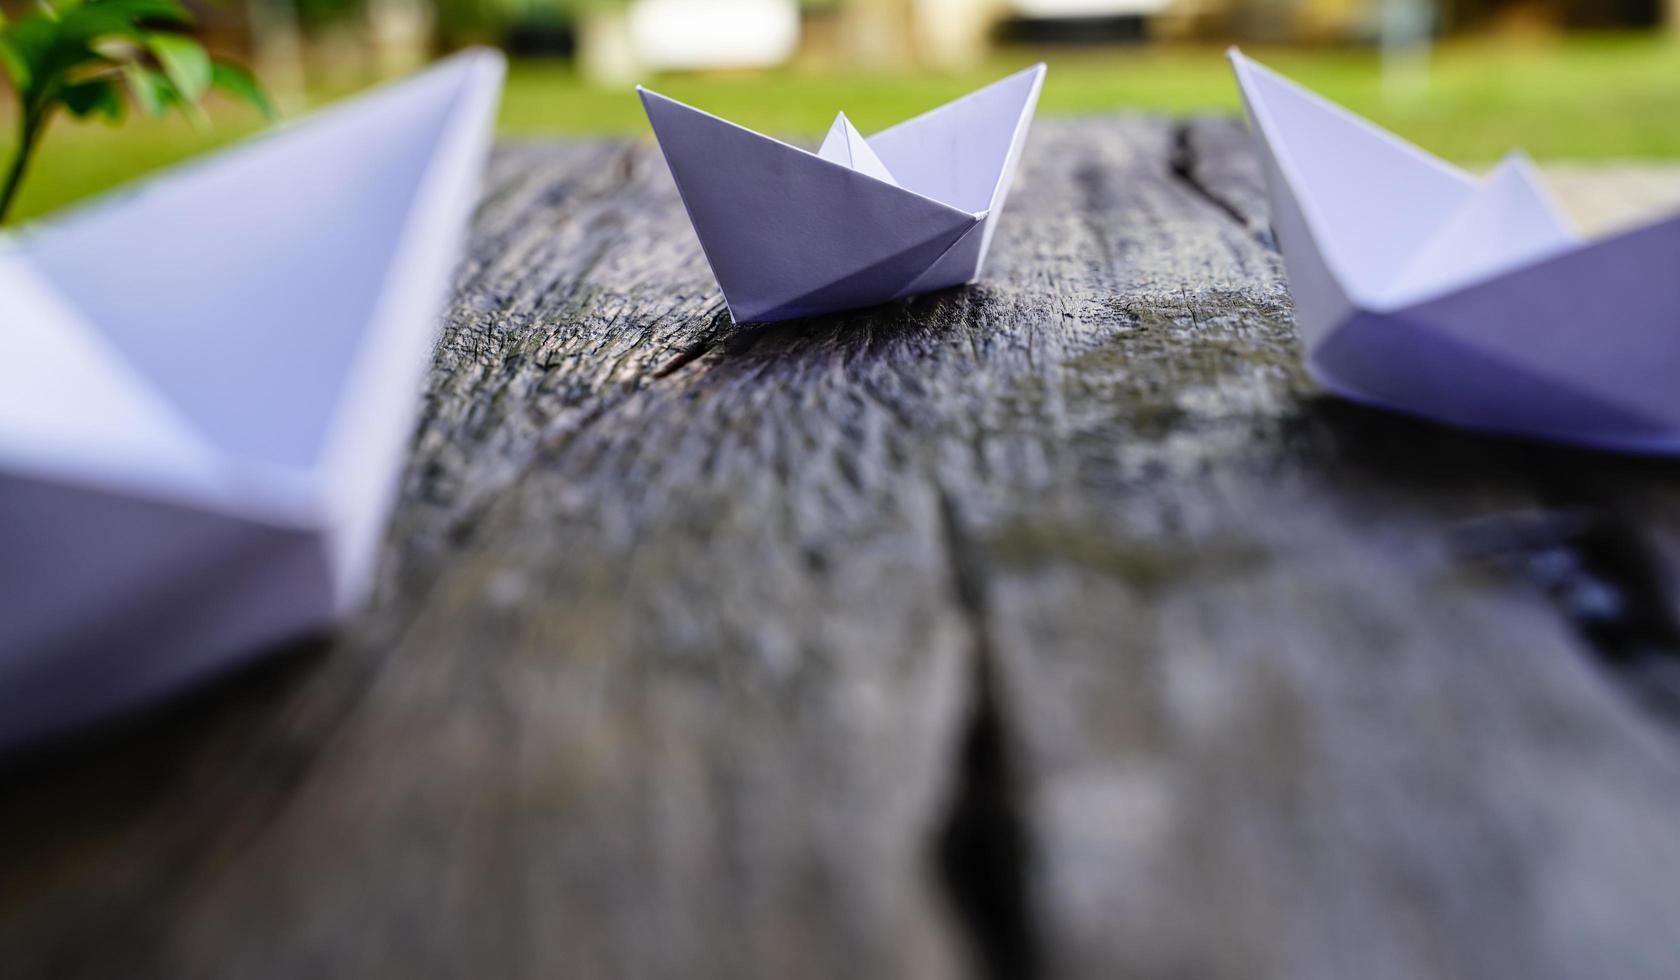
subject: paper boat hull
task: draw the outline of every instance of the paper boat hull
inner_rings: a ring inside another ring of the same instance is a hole
[[[772,322],[872,306],[915,294],[972,282],[979,275],[1022,150],[1044,76],[1040,64],[863,141],[847,126],[845,138],[857,144],[823,156],[783,143],[652,92],[641,90],[643,104],[694,230],[735,322]],[[862,161],[856,170],[843,160]]]
[[[284,642],[325,628],[340,612],[327,538],[314,530],[276,527],[183,505],[93,489],[0,475],[0,533],[11,546],[30,547],[31,562],[9,562],[0,568],[0,593],[5,613],[0,622],[0,732],[0,748],[82,725],[229,669]]]
[[[1232,59],[1265,171],[1274,233],[1282,250],[1311,374],[1327,390],[1352,400],[1474,431],[1621,451],[1667,453],[1680,452],[1680,387],[1672,383],[1673,366],[1680,363],[1680,281],[1670,270],[1680,246],[1680,218],[1662,221],[1601,241],[1581,244],[1549,209],[1531,169],[1519,157],[1480,183],[1233,52]]]
[[[1337,327],[1308,357],[1308,371],[1324,389],[1352,401],[1465,429],[1496,435],[1559,442],[1630,452],[1663,453],[1680,450],[1680,441],[1672,428],[1627,408],[1511,364],[1446,335],[1399,317],[1359,312]]]
[[[334,623],[365,597],[412,427],[418,393],[488,151],[503,68],[499,54],[473,52],[79,212],[26,236],[4,254],[3,274],[33,300],[0,297],[0,314],[35,323],[28,335],[63,369],[67,384],[37,385],[31,396],[0,399],[0,673],[0,748],[128,709]],[[119,269],[77,273],[78,248],[137,235],[151,244]],[[146,439],[146,452],[124,452],[133,439]],[[308,180],[287,180],[305,165],[315,169]]]

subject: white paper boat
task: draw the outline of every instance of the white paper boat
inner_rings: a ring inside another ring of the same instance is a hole
[[[0,244],[0,548],[0,746],[130,707],[338,619],[364,598],[413,422],[417,396],[490,140],[504,66],[499,54],[471,51],[409,80],[354,100]]]
[[[1558,213],[1527,160],[1515,155],[1480,181],[1286,80],[1233,50],[1231,57],[1253,130],[1259,135],[1275,234],[1282,251],[1312,375],[1327,389],[1351,399],[1471,429],[1627,451],[1680,452],[1680,274],[1680,215],[1598,241],[1582,242]]]
[[[840,114],[817,154],[772,139],[644,89],[637,89],[706,257],[736,322],[769,322],[872,305],[978,279],[1015,171],[1046,72],[1042,63],[866,139]]]

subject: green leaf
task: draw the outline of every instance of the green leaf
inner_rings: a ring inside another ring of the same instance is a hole
[[[180,25],[187,25],[193,23],[193,15],[176,0],[93,0],[100,8],[116,11],[136,22],[163,22]]]
[[[88,47],[98,39],[109,37],[121,37],[143,44],[146,33],[127,15],[121,10],[95,3],[78,6],[62,13],[58,21],[53,54],[55,59],[66,67],[97,56]]]
[[[214,63],[202,46],[180,28],[192,19],[180,0],[37,0],[37,10],[12,19],[0,15],[0,70],[15,86],[24,145],[14,150],[14,160],[24,161],[59,107],[78,119],[102,118],[115,124],[125,117],[127,106],[121,90],[126,86],[140,110],[157,117],[177,108],[195,125],[207,125],[209,120],[199,102],[212,86],[253,104],[267,117],[274,117],[274,109],[253,76],[239,66]],[[17,184],[12,180],[3,192],[0,213],[10,206]]]
[[[62,101],[73,116],[84,119],[101,113],[111,123],[120,122],[124,113],[124,103],[117,85],[110,79],[103,78],[66,86],[62,94]]]
[[[164,74],[137,64],[129,63],[123,65],[121,70],[130,91],[138,105],[150,116],[160,117],[177,101],[173,86]]]
[[[228,62],[216,61],[212,68],[212,86],[252,105],[260,111],[266,120],[272,121],[279,117],[276,109],[253,75],[240,66]]]
[[[20,93],[28,89],[32,79],[32,71],[26,58],[7,36],[0,34],[0,67]]]
[[[155,107],[154,115],[164,115],[171,109],[178,109],[195,128],[206,128],[210,120],[199,103],[184,96],[165,73],[148,67],[137,66],[138,77],[144,80],[142,84],[150,89]]]
[[[27,92],[33,84],[42,83],[52,60],[59,32],[59,24],[41,16],[29,16],[12,23],[0,37],[0,60],[4,61],[8,74],[21,92]]]
[[[151,32],[144,35],[144,42],[153,54],[178,93],[186,103],[196,104],[210,86],[212,79],[212,65],[209,56],[197,42],[183,35],[166,33]]]

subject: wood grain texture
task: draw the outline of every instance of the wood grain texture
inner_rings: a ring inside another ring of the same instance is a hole
[[[440,345],[373,608],[345,630],[144,719],[11,762],[0,782],[0,958],[6,976],[273,977],[301,976],[1665,977],[1680,974],[1680,753],[1668,568],[1680,544],[1676,467],[1463,436],[1324,399],[1305,379],[1251,149],[1232,121],[1098,118],[1038,123],[983,283],[855,314],[762,328],[731,325],[656,151],[649,143],[519,143],[498,151]]]

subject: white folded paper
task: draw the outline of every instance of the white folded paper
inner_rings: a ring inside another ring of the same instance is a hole
[[[1517,155],[1480,181],[1286,80],[1233,50],[1230,55],[1251,123],[1261,145],[1276,238],[1282,250],[1311,372],[1324,387],[1347,398],[1471,429],[1627,451],[1671,453],[1680,449],[1680,279],[1680,215],[1592,243],[1579,240],[1549,200],[1531,164]]]
[[[365,596],[414,417],[415,402],[490,140],[503,71],[500,54],[470,51],[419,75],[0,242],[0,618],[0,745],[8,745],[138,704],[338,618]]]
[[[1013,177],[1046,73],[1042,63],[866,139],[840,114],[817,154],[762,135],[642,88],[638,91],[706,257],[736,322],[769,322],[872,305],[978,279]]]

